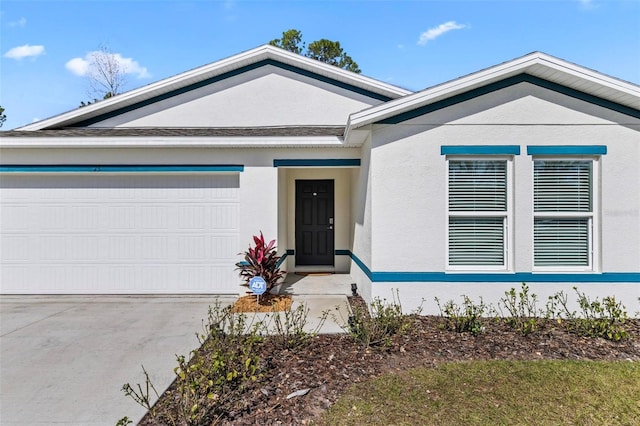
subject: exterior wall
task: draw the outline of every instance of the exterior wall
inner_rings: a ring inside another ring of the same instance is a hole
[[[352,223],[351,206],[351,169],[347,168],[292,168],[287,170],[286,176],[287,190],[287,207],[284,215],[287,219],[287,250],[295,250],[295,180],[300,179],[334,179],[334,201],[334,242],[335,250],[349,250],[351,246]],[[335,259],[334,271],[344,273],[349,271],[350,260],[348,256],[338,255]],[[287,256],[287,271],[301,270],[306,268],[295,268],[295,256]],[[307,267],[313,269],[319,269],[315,267]]]
[[[512,265],[506,273],[532,273],[533,269],[533,157],[527,154],[527,145],[605,145],[608,153],[600,157],[598,177],[600,198],[596,212],[596,243],[599,247],[594,273],[640,273],[640,191],[634,190],[640,187],[640,137],[636,129],[640,120],[616,112],[531,85],[523,83],[513,87],[495,92],[397,124],[375,125],[372,134],[371,172],[372,258],[368,264],[374,276],[372,296],[382,296],[389,288],[400,286],[408,292],[407,298],[413,300],[420,295],[452,293],[440,299],[456,298],[465,292],[471,295],[478,288],[492,296],[502,296],[505,288],[519,287],[519,282],[497,285],[490,283],[468,283],[461,277],[458,283],[437,282],[383,283],[376,273],[387,272],[446,273],[447,186],[446,157],[439,152],[442,145],[520,145],[521,154],[513,156],[513,231],[509,242]],[[578,287],[608,294],[619,291],[627,305],[636,306],[640,285],[634,281],[628,284],[586,283]],[[536,283],[540,295],[548,288],[555,290],[572,283]]]
[[[288,211],[293,205],[294,196],[290,193],[295,178],[336,178],[336,249],[349,249],[351,230],[351,208],[350,201],[351,169],[281,169],[274,167],[274,159],[359,158],[359,149],[343,149],[339,148],[323,149],[318,148],[306,149],[301,148],[291,149],[213,149],[201,148],[179,149],[7,149],[1,149],[2,164],[24,165],[86,164],[97,165],[120,164],[166,164],[214,164],[218,165],[233,164],[244,165],[244,171],[239,172],[239,236],[235,253],[243,252],[252,242],[252,236],[262,231],[266,238],[277,238],[281,254],[293,241],[293,214]],[[336,271],[345,272],[349,270],[348,256],[337,256]],[[221,286],[228,289],[240,283],[239,279],[235,284]]]
[[[362,145],[361,163],[361,167],[352,171],[353,175],[352,182],[352,191],[353,233],[351,270],[350,274],[357,284],[359,293],[369,302],[371,299],[371,282],[370,278],[360,265],[367,265],[371,269],[372,262],[371,253],[372,235],[371,228],[372,218],[371,173],[371,143],[370,138]]]
[[[330,125],[344,125],[346,117],[351,113],[380,103],[380,101],[289,71],[269,65],[219,81],[201,88],[180,94],[94,124],[90,127],[231,127],[254,126]]]

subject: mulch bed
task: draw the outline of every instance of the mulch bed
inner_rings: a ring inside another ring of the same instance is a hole
[[[630,338],[619,343],[599,338],[581,337],[566,331],[553,322],[548,322],[541,330],[524,337],[501,321],[487,320],[484,332],[477,336],[445,330],[443,318],[435,316],[413,317],[413,325],[407,335],[394,337],[390,346],[381,348],[363,348],[355,344],[353,338],[347,335],[317,335],[307,345],[296,351],[278,349],[267,340],[261,347],[260,358],[264,367],[263,376],[244,390],[241,398],[228,408],[216,424],[251,425],[282,425],[309,424],[320,417],[350,385],[391,372],[417,367],[430,367],[446,362],[477,360],[577,360],[640,361],[640,319],[629,320],[625,325]],[[171,387],[156,407],[164,407],[171,395]],[[306,395],[286,399],[291,393],[310,388]],[[148,415],[140,424],[145,425],[158,425]],[[350,303],[363,306],[364,302],[359,298],[350,298]]]
[[[243,296],[237,299],[232,308],[232,312],[236,313],[245,312],[243,313],[256,312],[267,312],[284,311],[290,309],[292,302],[291,295],[264,294],[259,297],[255,295],[249,295]]]

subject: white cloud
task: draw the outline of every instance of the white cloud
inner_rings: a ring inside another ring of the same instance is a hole
[[[456,23],[455,21],[449,21],[438,26],[421,33],[417,45],[425,45],[429,41],[434,40],[444,34],[450,31],[455,30],[466,28],[466,25]]]
[[[578,0],[580,4],[583,9],[592,9],[596,8],[595,0]]]
[[[79,76],[83,76],[87,74],[89,67],[89,61],[82,58],[77,57],[70,60],[65,64],[66,68],[73,73]]]
[[[13,59],[20,60],[26,57],[32,57],[34,58],[44,53],[45,51],[44,46],[40,45],[36,45],[32,46],[27,44],[26,45],[15,47],[11,49],[4,54],[4,57]]]
[[[26,22],[26,18],[22,17],[17,21],[10,22],[9,21],[8,26],[13,28],[18,27],[25,27],[27,20]]]
[[[124,58],[120,53],[105,53],[112,56],[110,57],[119,64],[123,73],[134,75],[138,78],[149,78],[151,76],[146,67],[142,67],[139,63],[131,58]],[[89,74],[93,56],[96,55],[102,55],[106,52],[98,51],[91,51],[83,58],[77,57],[70,60],[65,64],[66,69],[79,76],[84,76]]]

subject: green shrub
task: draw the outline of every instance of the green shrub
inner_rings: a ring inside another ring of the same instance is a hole
[[[353,308],[347,323],[344,327],[347,332],[353,337],[355,342],[364,347],[379,346],[390,346],[392,336],[405,334],[409,330],[412,321],[410,317],[403,314],[398,292],[394,294],[393,300],[389,302],[385,299],[375,298],[371,304],[371,312],[365,308],[357,306]]]
[[[585,293],[579,292],[577,288],[573,287],[578,297],[579,312],[568,309],[567,296],[561,291],[550,297],[547,306],[548,316],[556,318],[559,323],[563,322],[568,330],[582,336],[593,337],[601,337],[609,340],[618,341],[626,339],[628,335],[624,325],[628,317],[625,307],[612,296],[604,297],[602,301],[597,299],[591,301]]]
[[[541,320],[537,306],[538,299],[536,294],[529,293],[529,287],[524,283],[522,283],[521,290],[517,292],[515,288],[511,288],[510,290],[505,292],[505,297],[501,299],[498,305],[501,311],[501,315],[506,322],[513,328],[525,336],[539,330],[541,324]],[[502,307],[506,309],[506,314],[502,311]]]
[[[450,330],[455,331],[459,333],[468,332],[475,336],[480,334],[485,329],[482,318],[485,313],[490,309],[484,303],[481,297],[479,304],[475,304],[468,296],[462,294],[463,300],[462,305],[458,305],[451,299],[441,307],[440,301],[436,296],[435,300],[439,308],[441,317],[445,318],[445,327]]]
[[[329,315],[328,311],[323,312],[319,322],[315,329],[310,332],[305,331],[309,310],[306,306],[301,304],[295,310],[286,310],[283,312],[276,311],[268,315],[270,319],[268,323],[265,323],[265,332],[270,332],[270,339],[279,347],[283,349],[294,349],[305,345],[311,338],[317,334]]]

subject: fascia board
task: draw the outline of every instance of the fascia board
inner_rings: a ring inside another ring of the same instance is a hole
[[[414,94],[351,114],[345,132],[345,139],[348,139],[349,132],[353,129],[382,120],[419,107],[442,100],[512,76],[529,71],[533,75],[540,74],[534,70],[537,65],[556,70],[573,77],[583,79],[618,92],[634,96],[640,98],[640,87],[632,84],[541,53],[537,52],[514,60],[444,83]]]
[[[15,130],[40,130],[73,122],[81,121],[131,105],[179,88],[187,86],[266,59],[271,59],[346,83],[394,98],[407,95],[413,92],[369,78],[348,71],[268,45],[265,45],[179,74],[145,86],[87,106],[69,111],[44,120],[21,127]]]
[[[119,137],[81,138],[77,137],[53,137],[49,138],[39,137],[10,137],[0,138],[0,148],[196,148],[200,147],[223,148],[269,148],[324,147],[334,148],[339,147],[345,147],[342,137],[334,136],[327,136],[323,137],[165,137],[143,138]]]

